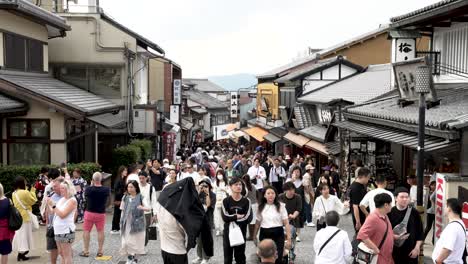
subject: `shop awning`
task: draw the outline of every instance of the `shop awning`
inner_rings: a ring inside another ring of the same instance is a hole
[[[291,132],[288,132],[284,137],[287,141],[296,145],[297,146],[302,148],[305,144],[311,140],[301,135],[295,134]]]
[[[264,136],[264,139],[270,143],[273,144],[281,140],[282,139],[278,137],[271,133],[268,133],[268,134]]]
[[[261,128],[257,127],[251,127],[253,128],[248,128],[244,130],[244,132],[251,136],[255,139],[260,142],[263,142],[264,140],[264,138],[263,137],[269,133],[265,130]]]
[[[329,143],[325,143],[326,148],[328,153],[331,155],[338,155],[340,152],[340,143],[338,142],[327,142]]]
[[[322,154],[323,155],[328,156],[329,154],[327,150],[325,145],[319,142],[314,140],[311,140],[305,144],[305,147],[313,150]]]
[[[126,122],[119,114],[106,113],[104,114],[87,117],[90,121],[94,122],[107,128],[119,128],[124,126]]]
[[[193,123],[188,120],[187,120],[183,118],[181,120],[181,128],[184,130],[189,130],[193,127]]]
[[[203,114],[207,113],[207,110],[199,107],[194,107],[189,109],[191,110],[198,114]]]
[[[320,142],[324,142],[325,137],[327,130],[327,128],[320,124],[315,124],[317,125],[310,126],[304,129],[300,130],[299,129],[299,134],[301,134],[304,136],[308,137],[308,138],[316,140]]]
[[[360,134],[390,142],[403,145],[412,149],[417,149],[418,145],[418,134],[414,132],[411,132],[389,127],[376,125],[372,124],[353,121],[342,121],[344,122],[334,123],[333,125],[341,128],[356,132]],[[425,135],[425,151],[428,152],[437,150],[448,147],[454,144],[461,144],[458,142],[452,141],[442,138],[431,136]]]

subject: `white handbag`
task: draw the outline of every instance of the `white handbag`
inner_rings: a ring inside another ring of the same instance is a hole
[[[236,222],[231,222],[229,226],[229,238],[230,246],[233,247],[245,244],[245,242],[243,234],[240,228],[237,224]]]
[[[24,205],[19,198],[16,192],[14,194],[16,199],[22,208],[28,213],[31,223],[33,231],[35,231],[39,229],[39,222],[37,216],[32,213],[32,211],[27,210],[26,206],[24,206]]]

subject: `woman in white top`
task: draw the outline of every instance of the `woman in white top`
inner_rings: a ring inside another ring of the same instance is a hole
[[[223,170],[218,170],[216,176],[216,178],[213,190],[216,195],[216,201],[214,213],[214,224],[216,232],[216,236],[221,236],[224,229],[224,224],[223,220],[221,216],[221,212],[222,204],[224,199],[229,196],[229,188],[227,179],[226,175]]]
[[[340,199],[334,195],[330,195],[330,187],[326,184],[321,183],[318,188],[321,194],[320,196],[316,198],[313,209],[313,221],[317,223],[317,232],[321,229],[326,227],[325,218],[327,212],[332,211],[336,211],[338,214],[343,215],[349,212],[349,204],[346,202],[342,203]]]
[[[60,191],[62,198],[55,204],[51,198],[49,201],[50,210],[55,214],[53,223],[53,227],[58,250],[59,253],[62,258],[62,263],[67,264],[72,264],[72,244],[75,238],[75,231],[74,216],[77,209],[77,202],[74,196],[76,191],[73,185],[70,181],[67,180],[60,184]]]
[[[264,239],[271,239],[276,243],[277,249],[278,257],[275,263],[278,264],[282,263],[284,247],[290,248],[291,242],[291,235],[287,211],[284,203],[279,202],[277,193],[274,187],[269,186],[264,189],[264,195],[261,200],[258,209],[254,234],[254,240],[255,244],[258,244],[257,234],[260,229],[260,233],[259,238],[261,242]],[[286,230],[286,246],[285,243],[285,236],[283,226]]]

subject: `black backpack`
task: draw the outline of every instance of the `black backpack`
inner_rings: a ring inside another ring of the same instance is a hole
[[[9,230],[16,231],[20,229],[22,225],[23,221],[22,217],[20,213],[10,200],[9,211],[8,228]]]

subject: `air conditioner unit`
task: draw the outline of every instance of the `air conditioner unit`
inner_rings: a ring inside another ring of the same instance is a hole
[[[133,133],[140,134],[138,133],[145,134],[154,134],[156,133],[155,128],[155,111],[153,110],[141,109],[134,109],[133,112]]]

